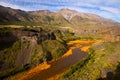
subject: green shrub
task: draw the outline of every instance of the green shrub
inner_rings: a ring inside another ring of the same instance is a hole
[[[65,53],[67,49],[66,50],[66,45],[56,40],[45,40],[47,41],[43,41],[42,44],[43,48],[48,52],[51,53],[52,57],[55,59],[61,56]]]
[[[75,72],[87,64],[89,61],[90,60],[93,58],[94,50],[95,49],[90,48],[89,51],[90,53],[85,59],[81,60],[72,66],[67,73],[65,73],[62,77],[66,78],[70,76]]]

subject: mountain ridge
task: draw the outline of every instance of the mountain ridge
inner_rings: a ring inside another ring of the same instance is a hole
[[[27,15],[29,15],[30,18],[31,18],[30,16],[33,16],[28,13],[41,13],[41,14],[45,14],[46,15],[50,14],[50,13],[58,13],[60,14],[63,15],[64,18],[64,14],[66,14],[66,15],[70,15],[69,17],[71,16],[72,17],[73,16],[79,15],[79,16],[85,16],[85,15],[87,16],[90,17],[90,16],[93,18],[93,17],[96,17],[97,18],[107,19],[107,20],[110,20],[117,23],[119,22],[113,21],[113,20],[101,17],[95,14],[92,14],[92,13],[83,13],[83,12],[79,12],[75,10],[69,9],[68,8],[64,8],[59,10],[59,11],[56,12],[53,12],[49,10],[25,11],[19,9],[13,9],[9,7],[5,7],[0,5],[0,9],[1,10],[0,13],[4,12],[3,13],[7,11],[9,11],[8,13],[11,13],[11,15],[17,16],[15,14],[20,14],[21,13],[21,14],[24,13],[24,14],[28,14],[26,15],[27,18]],[[33,21],[28,19],[28,21]],[[19,20],[19,21],[22,21],[22,20]],[[25,17],[25,16],[22,16]],[[23,21],[25,21],[23,20]],[[1,15],[0,16],[1,16]],[[19,16],[18,16],[19,17]],[[20,16],[21,17],[21,16]],[[33,18],[33,17],[32,18]],[[33,20],[34,21],[34,20]]]
[[[0,79],[3,79],[10,76],[20,72],[25,71],[45,62],[46,63],[51,60],[55,61],[60,59],[59,58],[68,50],[68,47],[66,43],[69,41],[76,40],[85,40],[89,42],[90,40],[101,41],[97,43],[96,43],[90,48],[88,52],[89,52],[88,56],[81,62],[71,68],[70,72],[66,74],[68,79],[72,79],[74,80],[78,78],[77,75],[81,78],[85,76],[86,80],[87,79],[91,78],[91,80],[95,80],[100,77],[105,77],[103,76],[99,76],[98,78],[98,73],[105,72],[106,72],[107,75],[106,69],[111,67],[110,66],[111,62],[118,62],[120,56],[117,55],[119,55],[120,33],[120,23],[115,22],[101,17],[93,14],[81,13],[74,10],[66,9],[61,9],[60,11],[56,12],[52,12],[48,10],[28,11],[23,11],[18,9],[14,9],[7,7],[0,6],[0,44],[1,42],[0,49]],[[77,44],[75,43],[77,49],[81,48],[81,44]],[[78,74],[83,72],[88,75],[87,76],[83,74],[79,76],[80,75]],[[69,46],[72,48],[75,46],[71,45]],[[95,74],[95,78],[93,78],[93,74]],[[19,28],[18,25],[22,25]],[[79,51],[75,51],[76,54]],[[75,75],[72,75],[74,71]],[[99,67],[99,71],[97,70]],[[79,73],[77,71],[80,70]],[[96,73],[97,71],[97,75],[96,77]],[[106,58],[108,58],[108,61],[107,60]],[[106,63],[110,62],[109,64]],[[70,57],[67,58],[70,59]],[[103,65],[102,67],[100,66]],[[63,80],[65,79],[60,79]]]
[[[66,30],[71,31],[78,35],[83,36],[92,36],[96,37],[96,35],[101,34],[103,32],[107,31],[109,29],[113,29],[115,27],[120,27],[120,23],[107,19],[101,17],[97,15],[86,13],[81,13],[77,11],[69,9],[62,9],[57,12],[52,12],[48,10],[44,10],[32,11],[28,12],[16,9],[14,9],[6,7],[0,6],[0,24],[9,24],[7,25],[13,24],[14,26],[14,24],[25,26],[31,26],[31,27],[36,25],[38,26],[47,27],[51,28],[50,27],[62,28]]]

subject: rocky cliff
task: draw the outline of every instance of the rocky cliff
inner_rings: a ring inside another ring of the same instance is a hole
[[[50,30],[44,30],[41,28],[30,29],[26,28],[1,28],[2,31],[0,31],[0,43],[2,43],[2,45],[0,45],[2,48],[0,50],[0,71],[1,69],[0,76],[1,74],[0,78],[2,78],[11,74],[11,72],[16,73],[29,67],[35,66],[43,62],[45,62],[49,61],[53,59],[55,59],[63,55],[67,49],[66,44],[62,41],[60,40],[58,34],[62,36],[61,31],[58,32],[58,30],[54,31]],[[5,45],[6,44],[11,44],[9,45]],[[3,45],[5,46],[4,48]],[[3,42],[4,40],[4,43]]]

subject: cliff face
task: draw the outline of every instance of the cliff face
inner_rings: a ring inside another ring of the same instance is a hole
[[[56,37],[54,33],[52,32],[43,32],[45,31],[41,29],[40,32],[38,28],[38,30],[33,29],[35,30],[28,30],[30,31],[23,29],[21,32],[21,38],[20,38],[22,43],[21,44],[21,51],[17,56],[15,63],[15,65],[20,65],[31,64],[31,58],[36,48],[36,46],[38,46],[42,44],[42,42],[46,41],[47,40],[56,40]],[[43,52],[39,54],[41,55],[45,53],[43,53]],[[43,51],[43,49],[41,48],[39,49]],[[36,52],[35,54],[37,54]]]
[[[44,30],[41,28],[30,29],[26,28],[17,28],[19,29],[11,28],[2,28],[1,27],[2,31],[0,31],[0,43],[2,43],[2,45],[0,45],[1,49],[0,47],[0,70],[4,72],[0,72],[1,77],[3,77],[7,75],[13,71],[15,73],[19,71],[24,69],[25,68],[26,70],[26,66],[29,67],[35,66],[45,61],[49,61],[53,59],[55,59],[60,56],[64,54],[67,49],[65,44],[59,40],[58,39],[59,35],[58,37],[56,34],[57,31],[48,30]],[[58,34],[62,36],[62,34],[60,33]],[[4,44],[10,44],[11,45],[6,45]],[[8,71],[7,74],[5,71]],[[19,69],[19,67],[21,67],[20,70]],[[4,73],[5,72],[5,74],[1,74]],[[3,46],[4,45],[4,48]]]
[[[63,9],[58,12],[42,11],[36,11],[26,12],[21,10],[17,10],[1,6],[0,7],[0,24],[2,24],[0,27],[0,74],[0,78],[3,77],[8,76],[12,73],[13,74],[28,68],[29,67],[35,66],[43,62],[49,61],[57,58],[64,54],[67,49],[64,41],[77,39],[75,35],[79,36],[79,39],[101,39],[107,42],[109,42],[120,41],[120,23],[115,22],[111,20],[105,19],[93,14],[85,13],[80,13],[76,11],[67,9]],[[8,26],[7,27],[11,24],[14,24],[14,25],[15,26],[11,25],[13,27],[17,26],[15,24],[19,25],[18,24],[23,26],[27,28],[2,28],[3,25],[6,26],[5,24],[9,24]],[[42,26],[42,28],[37,28],[36,25],[40,27]]]
[[[18,37],[16,35],[9,31],[9,30],[4,32],[5,29],[0,29],[0,50],[1,50],[5,48],[10,47],[14,42],[18,40]]]

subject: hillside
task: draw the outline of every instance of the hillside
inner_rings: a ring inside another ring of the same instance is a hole
[[[119,79],[118,75],[120,71],[119,72],[120,58],[119,54],[120,44],[120,23],[107,19],[101,17],[97,15],[88,13],[84,13],[73,10],[67,9],[62,9],[56,12],[52,12],[48,10],[28,11],[24,11],[16,9],[13,9],[9,7],[0,6],[0,80],[13,75],[23,72],[33,68],[36,71],[36,69],[43,70],[37,65],[41,65],[43,63],[48,63],[56,60],[55,64],[60,61],[61,56],[65,54],[68,49],[70,48],[70,50],[74,49],[76,50],[71,51],[71,55],[74,51],[73,57],[73,61],[80,58],[74,58],[76,54],[82,53],[82,54],[86,53],[86,54],[85,58],[81,60],[74,65],[58,79],[63,80],[109,80],[109,78],[116,80],[116,76]],[[93,44],[83,44],[84,40],[89,41],[90,40],[101,41],[92,45]],[[73,45],[67,45],[67,42],[72,41],[74,42],[74,40],[81,40],[81,44],[77,43],[73,43]],[[70,60],[72,56],[67,56],[64,60]],[[39,80],[39,72],[36,73],[38,76],[35,78]],[[80,49],[81,45],[86,46],[88,46],[87,47]],[[109,77],[109,73],[113,75]],[[66,67],[65,63],[62,64]],[[86,50],[90,47],[88,51]],[[42,66],[44,67],[46,64]],[[59,65],[58,70],[60,67]],[[46,75],[43,76],[46,77]]]
[[[67,48],[65,42],[67,35],[69,35],[74,36],[70,33],[66,33],[59,30],[53,30],[49,29],[49,30],[41,28],[0,28],[0,62],[0,79],[17,73],[28,69],[32,67],[34,67],[41,63],[46,62],[57,59],[58,58],[64,54],[67,50]]]
[[[99,43],[97,43],[92,46],[89,51],[89,54],[85,59],[80,61],[71,67],[67,72],[63,74],[61,78],[57,79],[60,80],[120,80],[120,58],[119,54],[120,56],[119,50],[120,52],[120,42],[114,42],[110,43],[106,42],[107,43],[101,42]]]
[[[1,24],[3,22],[10,22],[23,21],[32,21],[32,16],[30,15],[26,12],[21,10],[17,10],[7,7],[0,6],[0,18],[1,16],[0,20]]]
[[[28,12],[20,10],[14,9],[7,7],[0,6],[0,18],[1,16],[0,22],[14,22],[18,21],[29,22],[27,21],[34,22],[39,22],[48,24],[52,24],[55,23],[61,26],[61,25],[65,23],[66,21],[67,24],[65,24],[64,27],[69,23],[67,23],[68,21],[69,22],[72,25],[79,26],[77,27],[81,26],[81,27],[90,25],[93,26],[116,26],[120,25],[120,24],[111,20],[103,18],[97,15],[88,13],[76,12],[78,11],[67,9],[61,9],[60,11],[56,12],[52,12],[48,10],[31,11],[28,11]],[[60,20],[59,22],[57,21]]]
[[[16,10],[11,8],[0,6],[0,18],[1,16],[0,20],[0,24],[6,24],[11,25],[9,24],[16,25],[30,26],[32,27],[36,26],[47,27],[53,27],[62,29],[66,29],[73,32],[74,33],[81,36],[89,37],[91,36],[96,38],[100,38],[101,36],[102,31],[104,31],[104,32],[110,28],[115,27],[119,27],[120,25],[120,23],[115,22],[111,20],[103,18],[99,16],[94,14],[78,12],[74,10],[66,9],[61,9],[60,11],[56,12],[52,12],[48,10],[31,11],[26,12],[21,10]]]
[[[50,26],[54,26],[52,25],[57,26],[64,26],[68,24],[69,24],[61,15],[47,11],[34,11],[28,12],[20,10],[17,10],[7,7],[0,6],[0,15],[1,19],[0,20],[0,24],[9,24],[7,25],[11,24],[24,25],[33,25],[31,26],[35,25]]]

